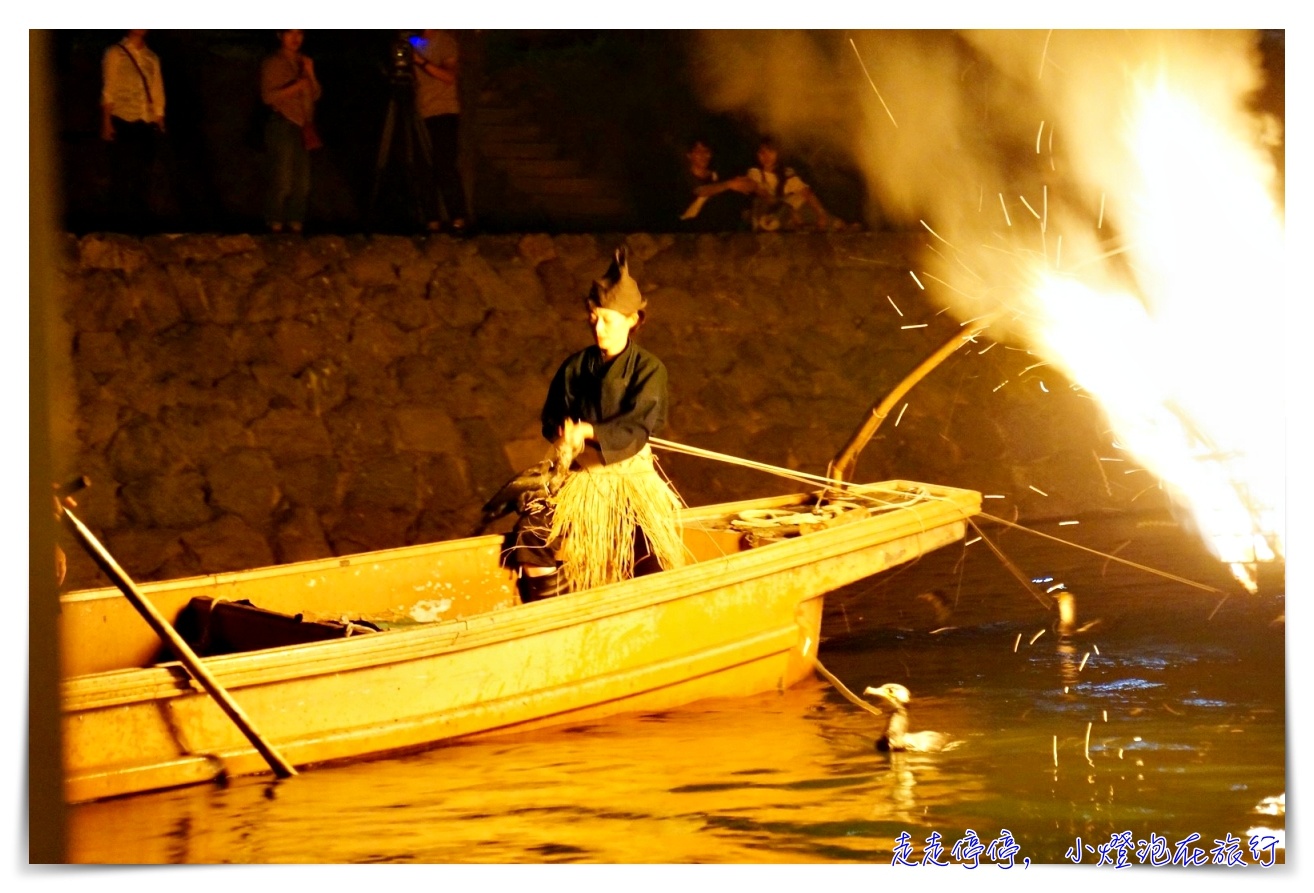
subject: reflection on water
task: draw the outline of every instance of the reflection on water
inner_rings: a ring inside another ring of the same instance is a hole
[[[286,782],[251,779],[80,806],[71,810],[71,858],[78,862],[183,863],[504,863],[539,862],[667,863],[892,862],[901,833],[907,833],[904,857],[919,862],[936,834],[950,865],[976,850],[983,864],[1007,852],[1005,831],[1016,844],[1015,861],[1062,863],[1079,839],[1088,865],[1124,831],[1169,855],[1191,834],[1207,857],[1231,835],[1244,862],[1285,858],[1281,847],[1252,856],[1249,836],[1281,840],[1285,829],[1285,682],[1281,594],[1247,595],[1176,529],[1121,519],[1085,526],[1083,543],[1105,551],[1130,542],[1120,555],[1226,590],[1227,599],[1014,532],[1000,542],[1012,561],[1033,577],[1049,574],[1074,595],[1076,633],[1059,635],[1058,616],[976,546],[945,549],[900,572],[849,588],[828,600],[821,658],[853,690],[894,681],[911,689],[910,731],[941,731],[958,744],[940,753],[880,753],[873,746],[880,720],[855,708],[819,679],[778,693],[438,749],[401,758],[310,770]],[[946,606],[915,595],[938,589]]]

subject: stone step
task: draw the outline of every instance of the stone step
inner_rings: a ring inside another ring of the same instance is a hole
[[[499,142],[486,140],[481,137],[479,141],[479,151],[485,157],[499,161],[506,160],[531,159],[543,160],[558,158],[559,148],[555,142]]]
[[[579,162],[572,158],[505,158],[503,166],[510,177],[538,178],[553,177],[578,177],[583,175]]]
[[[625,217],[631,213],[630,205],[623,199],[613,195],[580,195],[554,195],[549,198],[540,199],[539,204],[553,219],[570,220],[607,221]]]
[[[527,194],[550,196],[581,196],[604,195],[612,191],[607,183],[599,178],[582,176],[566,177],[543,177],[521,176],[509,171],[508,182],[514,189]]]
[[[520,111],[514,107],[508,106],[481,106],[477,112],[477,119],[480,126],[495,125],[506,125],[523,123]]]
[[[525,122],[535,120],[532,113],[515,105],[494,91],[484,91],[479,108],[476,133],[478,152],[493,178],[485,195],[488,212],[504,226],[532,229],[584,230],[617,226],[631,218],[633,210],[626,199],[606,177],[590,176],[578,159],[565,155],[550,125]]]
[[[487,144],[494,143],[525,143],[540,142],[545,139],[541,129],[537,125],[518,123],[492,123],[486,124],[481,121],[479,125],[479,136],[481,143]]]

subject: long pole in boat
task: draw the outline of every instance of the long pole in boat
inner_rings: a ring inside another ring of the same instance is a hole
[[[296,775],[296,770],[256,730],[249,719],[227,691],[214,677],[186,642],[143,594],[99,541],[69,509],[64,500],[56,499],[60,518],[89,553],[101,570],[110,578],[156,633],[174,652],[188,671],[214,699],[266,761],[277,777],[286,778]]]
[[[861,425],[846,445],[829,464],[827,474],[832,487],[840,487],[853,473],[859,455],[898,401],[930,372],[956,351],[999,318],[1000,313],[996,312],[982,317],[965,325],[963,329],[919,365],[879,402],[874,405]]]

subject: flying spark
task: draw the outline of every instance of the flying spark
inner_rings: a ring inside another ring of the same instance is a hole
[[[888,106],[877,88],[869,73],[853,40],[850,38],[850,43],[858,60],[863,72],[881,104],[887,115],[897,130],[898,125]]]

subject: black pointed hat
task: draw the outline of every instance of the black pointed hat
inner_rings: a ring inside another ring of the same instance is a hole
[[[636,281],[629,275],[628,268],[626,247],[616,249],[613,261],[604,275],[593,283],[587,301],[590,306],[602,307],[620,312],[627,316],[645,311],[647,302],[643,297]]]

